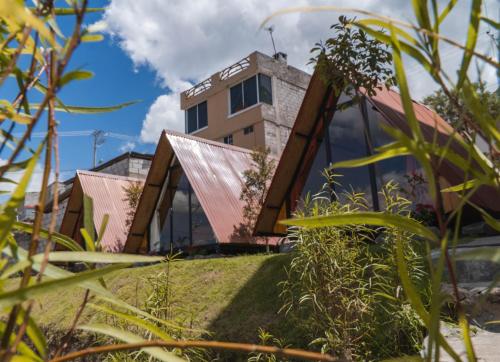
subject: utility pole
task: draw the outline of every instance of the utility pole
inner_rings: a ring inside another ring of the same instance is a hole
[[[264,29],[267,30],[269,33],[271,38],[274,51],[274,56],[275,58],[277,53],[273,36],[274,29],[274,25],[272,25]]]
[[[97,147],[101,146],[105,141],[105,132],[101,130],[95,130],[92,134],[93,138],[93,168],[97,167],[96,166],[96,157]]]

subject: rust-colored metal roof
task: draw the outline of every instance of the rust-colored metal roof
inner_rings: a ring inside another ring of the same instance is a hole
[[[301,188],[297,180],[302,179],[299,175],[308,174],[317,151],[318,141],[322,139],[325,130],[333,114],[337,100],[334,96],[331,88],[326,85],[316,71],[312,77],[288,140],[274,175],[263,207],[256,224],[255,231],[256,235],[275,235],[275,225],[280,216],[280,211],[286,201],[293,196],[295,189]],[[402,105],[400,95],[396,92],[383,87],[376,95],[366,98],[377,109],[389,125],[407,134],[411,133]],[[416,102],[412,102],[417,119],[420,123],[423,135],[428,141],[432,141],[434,136],[440,144],[445,144],[448,139],[448,135],[453,131],[450,125],[437,114],[425,106]],[[440,164],[440,173],[451,186],[463,182],[462,172],[449,162],[445,161]],[[494,198],[488,197],[492,193],[491,188],[483,187],[477,191],[472,200],[482,206],[495,210],[499,210],[499,205],[495,204]],[[465,157],[465,150],[454,140],[450,145],[455,152]]]
[[[235,229],[244,223],[243,211],[244,203],[240,199],[241,190],[244,183],[243,172],[252,167],[251,152],[246,149],[179,133],[171,131],[164,131],[161,136],[131,228],[125,249],[126,252],[137,252],[148,226],[169,167],[175,156],[192,187],[205,213],[219,243],[260,244],[267,242],[262,238],[242,238],[236,235]],[[269,238],[268,242],[273,245],[278,242],[278,238]]]
[[[95,229],[98,231],[101,226],[103,218],[105,214],[109,214],[109,220],[103,237],[101,242],[103,250],[110,252],[122,252],[128,232],[126,222],[129,206],[126,200],[126,194],[124,189],[132,182],[138,182],[143,184],[143,180],[127,177],[95,172],[78,170],[76,174],[76,178],[60,229],[63,234],[73,237],[77,237],[79,232],[83,201],[83,195],[87,195],[93,199],[93,216]]]

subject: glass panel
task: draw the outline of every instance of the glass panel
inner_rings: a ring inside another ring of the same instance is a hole
[[[404,191],[405,197],[409,198],[412,202],[425,204],[431,202],[430,198],[427,192],[427,186],[424,181],[420,182],[420,177],[424,174],[416,159],[410,156],[402,156],[381,161],[375,164],[377,176],[377,187],[379,188],[391,180],[397,182]],[[388,125],[381,114],[373,108],[369,102],[367,102],[367,109],[370,125],[370,130],[374,147],[379,147],[394,141],[382,128],[382,124]],[[383,201],[380,198],[381,206]]]
[[[242,89],[242,85],[241,83],[237,85],[230,88],[230,94],[231,110],[231,114],[235,113],[243,109],[243,98]]]
[[[364,125],[359,105],[355,105],[342,111],[337,110],[329,127],[329,132],[332,161],[334,163],[366,156],[366,149]],[[357,192],[363,192],[370,206],[371,204],[371,191],[369,177],[368,166],[352,168],[336,169],[335,173],[343,176],[336,179],[340,183],[340,187],[336,187],[337,193],[341,201],[343,197],[341,193],[343,190],[350,192],[353,190]]]
[[[171,209],[167,214],[162,227],[160,235],[159,252],[162,254],[166,253],[170,251],[171,237],[172,239],[171,231],[172,233],[171,224]]]
[[[207,103],[206,101],[199,104],[198,105],[198,129],[200,129],[206,127],[208,124],[207,105]]]
[[[260,102],[263,102],[272,105],[272,89],[271,78],[268,76],[263,74],[259,74],[259,98]]]
[[[197,107],[195,106],[190,108],[187,111],[187,133],[189,133],[193,132],[197,130]]]
[[[188,181],[185,175],[183,175],[180,180],[173,199],[173,240],[174,248],[180,248],[189,246],[190,242],[189,217],[189,208]]]
[[[255,75],[254,77],[248,79],[243,82],[244,92],[244,108],[250,107],[251,106],[257,103],[257,83]]]
[[[312,196],[312,195],[316,194],[321,191],[322,187],[326,181],[322,174],[324,170],[328,165],[327,162],[326,147],[326,143],[327,142],[323,141],[320,146],[316,155],[316,156],[301,194],[301,198],[304,199],[308,193]]]
[[[216,243],[215,236],[208,220],[205,213],[194,192],[192,192],[191,201],[192,223],[192,229],[193,245],[203,245],[212,244]]]

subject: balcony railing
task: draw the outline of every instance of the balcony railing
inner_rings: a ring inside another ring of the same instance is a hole
[[[219,73],[219,78],[221,81],[225,80],[242,71],[246,69],[250,66],[250,57],[246,57],[244,58],[238,62],[226,68],[220,72]]]
[[[206,91],[207,90],[211,88],[212,84],[212,78],[208,78],[203,81],[197,84],[191,88],[186,91],[185,90],[185,94],[186,98],[194,97],[195,96]]]

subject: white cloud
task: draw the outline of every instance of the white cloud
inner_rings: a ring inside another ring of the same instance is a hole
[[[159,97],[151,107],[143,123],[140,139],[150,142],[156,142],[163,127],[183,130],[184,121],[179,106],[178,93],[190,87],[191,83],[199,81],[213,73],[237,61],[255,50],[272,54],[272,46],[268,32],[259,29],[261,22],[274,11],[293,6],[320,5],[352,6],[352,1],[302,0],[295,1],[281,0],[249,0],[244,2],[223,0],[144,0],[112,0],[104,16],[107,31],[114,35],[122,48],[132,59],[136,67],[143,66],[151,67],[157,74],[163,85],[172,93]],[[270,24],[275,25],[275,38],[277,50],[287,52],[290,65],[311,71],[306,65],[310,56],[309,51],[315,43],[332,35],[329,26],[337,20],[339,13],[325,12],[282,15],[271,20]],[[367,0],[355,4],[364,9],[405,20],[412,14],[411,3],[398,0]],[[469,1],[458,3],[451,17],[442,24],[443,33],[463,43],[467,29],[463,25],[470,6]],[[408,60],[409,78],[414,98],[418,99],[436,89],[431,80],[412,61]],[[444,68],[451,69],[459,64],[461,59],[458,52],[449,47],[443,47]],[[490,15],[498,13],[498,5],[492,0],[485,2]],[[483,30],[481,37],[480,50],[486,50],[490,44]],[[485,68],[484,76],[486,81],[495,81],[495,72]]]
[[[27,188],[27,192],[39,192],[41,188],[42,184],[43,176],[43,167],[41,164],[37,164],[34,170],[29,184]],[[15,182],[16,184],[7,182],[0,183],[0,190],[5,191],[12,192],[17,186],[17,183],[20,181],[25,172],[23,169],[19,171],[7,172],[4,177]],[[49,176],[49,184],[53,182],[55,178],[52,170]],[[0,165],[4,165],[7,161],[3,159],[0,159]]]
[[[120,147],[120,152],[124,153],[127,152],[132,151],[135,147],[136,146],[135,142],[129,141],[125,143]]]
[[[150,108],[143,122],[143,126],[141,132],[140,137],[143,142],[149,142],[153,143],[157,142],[161,133],[164,129],[168,129],[181,132],[184,132],[184,116],[180,109],[179,93],[171,93],[166,95],[162,95],[156,99]]]

